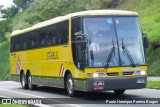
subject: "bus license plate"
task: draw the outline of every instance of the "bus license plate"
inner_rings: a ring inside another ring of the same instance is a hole
[[[94,84],[93,89],[96,90],[104,90],[104,81],[94,81],[93,86]]]
[[[137,79],[137,83],[146,83],[146,80],[144,79]]]

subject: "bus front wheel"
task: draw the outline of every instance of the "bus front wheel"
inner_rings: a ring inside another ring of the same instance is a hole
[[[20,74],[20,79],[21,85],[23,89],[27,89],[28,88],[28,84],[27,83],[26,78],[23,72]]]
[[[74,97],[75,95],[74,85],[74,81],[72,75],[70,74],[69,73],[67,77],[66,86],[67,92],[70,97]]]
[[[126,90],[114,90],[115,94],[123,94],[125,91]]]

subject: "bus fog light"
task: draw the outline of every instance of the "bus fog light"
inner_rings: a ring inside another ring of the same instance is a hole
[[[104,73],[89,73],[86,75],[90,78],[91,78],[104,77],[106,77]]]
[[[146,71],[142,70],[143,71],[137,71],[135,75],[147,75]]]
[[[146,71],[143,71],[142,69],[141,74],[142,75],[146,75]]]
[[[99,77],[98,73],[94,73],[93,75],[94,79],[95,77]]]

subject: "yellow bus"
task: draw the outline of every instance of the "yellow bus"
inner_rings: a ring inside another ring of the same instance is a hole
[[[147,48],[147,44],[146,39],[142,33],[141,28],[139,22],[138,14],[134,12],[129,11],[113,10],[91,10],[89,11],[85,11],[73,13],[67,15],[54,18],[50,20],[39,23],[23,30],[14,31],[11,35],[10,58],[10,71],[12,79],[16,81],[20,81],[23,88],[25,89],[29,88],[30,90],[34,89],[36,85],[42,85],[61,88],[65,88],[67,91],[69,96],[74,96],[77,91],[100,91],[113,90],[117,94],[122,94],[128,89],[138,89],[146,87],[147,77],[147,69],[145,57],[145,48]]]

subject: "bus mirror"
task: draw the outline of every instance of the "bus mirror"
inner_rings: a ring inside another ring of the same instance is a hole
[[[82,36],[83,35],[81,31],[74,33],[74,36]]]
[[[146,50],[149,46],[148,38],[147,38],[146,34],[143,34],[143,41],[144,47]]]
[[[76,41],[87,42],[87,38],[85,34],[81,33],[83,32],[81,31],[74,33],[75,38],[76,36]]]

